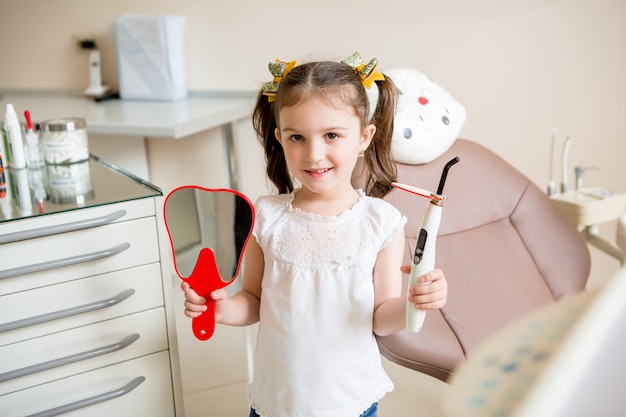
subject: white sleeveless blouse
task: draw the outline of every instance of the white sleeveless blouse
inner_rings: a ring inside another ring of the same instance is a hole
[[[250,388],[251,405],[261,417],[358,417],[394,387],[384,370],[372,328],[374,299],[373,270],[377,255],[407,222],[395,207],[381,199],[366,196],[359,190],[361,197],[353,207],[337,216],[328,217],[292,208],[294,193],[260,197],[255,204],[257,217],[253,233],[264,253],[265,264],[260,307],[260,322],[254,364],[254,376]]]

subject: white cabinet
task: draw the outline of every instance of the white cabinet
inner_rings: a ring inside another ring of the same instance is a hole
[[[119,202],[110,196],[83,207],[50,207],[51,213],[15,219],[0,219],[0,370],[0,413],[3,417],[20,416],[52,416],[66,413],[72,416],[100,416],[127,415],[171,417],[177,415],[177,360],[173,360],[175,334],[169,312],[169,269],[163,265],[157,216],[162,200],[159,189],[149,190],[138,198],[123,197]],[[135,179],[125,178],[131,184]]]
[[[107,417],[116,416],[173,416],[169,367],[169,358],[166,351],[153,354],[102,368],[87,373],[77,374],[70,377],[58,380],[0,397],[3,416],[53,416],[65,411],[71,416]],[[86,405],[71,413],[71,408],[76,405]]]

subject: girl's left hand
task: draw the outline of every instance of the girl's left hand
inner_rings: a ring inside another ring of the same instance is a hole
[[[442,308],[446,304],[447,298],[447,282],[442,270],[437,268],[419,277],[420,285],[410,287],[408,291],[408,298],[409,302],[413,303],[418,310],[434,310]],[[411,269],[410,265],[401,266],[402,273],[409,274]]]

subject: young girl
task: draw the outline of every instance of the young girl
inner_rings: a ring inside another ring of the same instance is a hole
[[[284,417],[343,417],[376,416],[377,402],[394,387],[384,370],[374,335],[388,335],[404,328],[406,297],[401,296],[402,272],[408,273],[409,266],[401,267],[404,244],[403,226],[407,220],[394,207],[380,198],[390,191],[395,175],[390,148],[396,92],[393,83],[378,72],[375,60],[365,67],[357,54],[342,62],[314,62],[296,66],[294,62],[269,64],[275,80],[265,85],[259,95],[253,118],[254,127],[265,149],[268,176],[279,191],[278,195],[260,197],[255,205],[257,216],[253,237],[246,248],[243,289],[230,299],[223,289],[210,294],[216,303],[216,322],[232,325],[247,325],[260,322],[255,357],[254,377],[250,387],[251,416]],[[447,298],[446,282],[441,270],[435,270],[420,278],[424,285],[409,289],[408,299],[418,308],[428,310],[442,308]],[[371,174],[366,192],[352,188],[350,177],[360,155],[364,157]],[[184,283],[186,316],[193,318],[203,313],[205,300]],[[378,105],[372,110],[365,90],[374,81],[379,91]]]

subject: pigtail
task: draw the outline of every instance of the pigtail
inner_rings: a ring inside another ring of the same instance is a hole
[[[367,167],[369,174],[367,182],[365,186],[365,190],[368,195],[383,198],[392,188],[391,183],[395,181],[397,176],[396,167],[391,155],[391,146],[396,105],[398,93],[395,85],[391,79],[385,76],[385,80],[375,82],[379,90],[379,95],[376,108],[373,116],[371,120],[376,126],[376,132],[370,145],[364,155],[364,161]]]
[[[275,135],[275,130],[277,126],[273,105],[264,94],[260,91],[257,98],[257,102],[252,117],[253,127],[264,150],[266,162],[266,173],[268,177],[278,190],[279,194],[290,193],[294,188],[293,183],[287,167],[286,160],[281,145]]]

